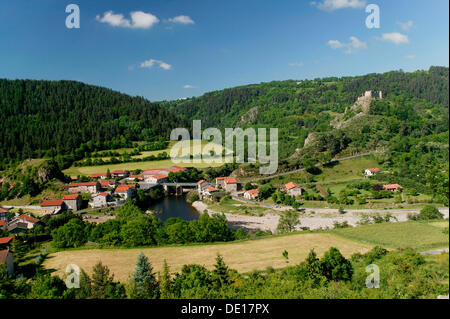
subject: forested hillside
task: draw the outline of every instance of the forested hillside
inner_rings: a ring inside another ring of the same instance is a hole
[[[183,119],[170,111],[139,97],[132,97],[108,89],[71,81],[54,81],[10,80],[0,79],[0,158],[4,164],[10,159],[23,159],[33,157],[64,155],[76,155],[85,151],[89,151],[112,148],[125,144],[129,141],[167,139],[172,128],[186,125]]]
[[[301,81],[288,81],[264,83],[239,87],[208,93],[200,97],[184,100],[166,102],[167,106],[186,116],[189,120],[202,119],[202,127],[275,127],[280,129],[280,138],[282,157],[286,158],[293,154],[296,149],[303,147],[304,141],[311,132],[327,132],[332,135],[337,132],[330,124],[337,114],[343,114],[366,90],[382,91],[384,100],[371,109],[357,124],[342,130],[350,139],[347,145],[357,150],[364,148],[369,144],[372,149],[376,143],[389,140],[398,134],[406,136],[411,135],[418,137],[448,131],[449,79],[449,70],[445,67],[432,67],[427,71],[420,71],[409,73],[394,71],[382,74],[372,74],[355,77],[329,78]],[[330,150],[335,142],[332,137],[328,137],[329,145],[325,147]],[[347,112],[345,120],[349,119],[357,113]],[[339,153],[342,149],[332,151]]]

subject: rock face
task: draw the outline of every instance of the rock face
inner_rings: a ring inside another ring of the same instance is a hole
[[[371,104],[375,99],[372,95],[371,91],[367,91],[364,95],[359,97],[353,106],[349,108],[342,114],[338,114],[330,123],[331,126],[337,129],[339,129],[348,125],[354,120],[358,118],[368,114],[370,109]],[[350,113],[356,114],[348,118],[350,119],[345,120],[346,116]]]
[[[47,161],[42,164],[39,167],[37,171],[37,182],[44,184],[51,180],[56,178],[57,179],[63,180],[64,179],[64,175],[63,175],[55,161]]]
[[[244,114],[241,118],[241,123],[246,124],[251,123],[255,121],[258,114],[258,106],[252,108]]]

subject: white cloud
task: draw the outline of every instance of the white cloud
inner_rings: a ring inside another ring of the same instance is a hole
[[[349,54],[355,53],[362,49],[367,49],[367,44],[356,37],[354,36],[349,37],[350,40],[351,41],[347,43],[343,43],[338,40],[329,40],[327,44],[329,46],[334,50],[339,49],[346,49],[344,53]]]
[[[366,4],[366,0],[324,0],[320,2],[314,2],[316,1],[311,2],[311,5],[316,6],[321,10],[332,11],[347,8],[364,8]]]
[[[404,31],[408,31],[413,25],[413,21],[408,21],[406,22],[397,22],[397,23]]]
[[[409,39],[408,36],[397,32],[393,32],[391,33],[386,33],[382,34],[381,40],[389,42],[391,42],[397,45],[402,44],[407,44],[409,43]]]
[[[173,67],[171,65],[159,60],[151,59],[150,59],[141,63],[140,66],[142,68],[152,68],[155,64],[159,66],[161,68],[165,70],[169,70]]]
[[[172,18],[168,19],[169,22],[181,24],[195,24],[195,22],[188,16],[182,15]]]
[[[131,20],[124,18],[124,14],[114,14],[113,11],[108,11],[103,14],[103,18],[99,15],[96,16],[96,20],[102,23],[105,23],[115,27],[138,28],[147,29],[158,23],[159,23],[159,19],[151,13],[147,13],[139,11],[130,12]]]
[[[197,87],[187,84],[182,87],[185,89],[193,89]]]
[[[411,60],[416,58],[416,56],[414,55],[408,55],[404,57],[407,59],[411,59]]]
[[[289,63],[289,66],[294,67],[300,67],[304,66],[304,63],[302,62],[296,62],[292,63]]]
[[[329,40],[327,44],[333,49],[338,49],[343,47],[344,46],[340,41],[336,40]]]

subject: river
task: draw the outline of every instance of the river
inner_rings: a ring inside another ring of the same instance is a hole
[[[199,218],[199,213],[191,205],[187,203],[184,196],[168,196],[170,197],[165,197],[157,203],[149,207],[149,209],[158,212],[162,212],[155,215],[163,221],[165,221],[170,218],[180,218],[187,221],[194,220]]]

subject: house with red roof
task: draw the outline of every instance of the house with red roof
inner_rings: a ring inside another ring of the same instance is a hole
[[[8,237],[0,237],[0,249],[7,249],[11,247],[12,241],[15,238],[12,236]]]
[[[115,188],[118,183],[116,180],[112,179],[110,180],[100,180],[100,185],[102,190],[107,190]]]
[[[93,179],[106,179],[107,175],[106,173],[94,173],[96,174],[92,174],[90,177]]]
[[[380,171],[380,169],[378,168],[369,168],[367,169],[366,169],[364,173],[365,177],[373,176],[379,173]]]
[[[168,176],[166,175],[160,174],[156,174],[158,175],[153,175],[146,178],[145,181],[146,182],[152,184],[159,184],[168,182]]]
[[[69,209],[73,211],[79,211],[77,210],[81,209],[83,200],[82,199],[81,195],[77,194],[71,194],[69,195],[65,195],[63,196],[63,200],[66,205],[68,208]]]
[[[135,185],[127,185],[123,184],[125,185],[120,185],[115,189],[114,194],[125,200],[129,198],[134,198],[136,190]]]
[[[94,194],[99,192],[101,187],[99,182],[82,182],[80,183],[71,183],[67,185],[66,184],[67,190],[68,192],[73,194],[76,193],[87,193]]]
[[[285,191],[288,195],[293,196],[301,196],[303,192],[304,189],[299,185],[295,183],[291,182],[290,182],[286,184],[285,185]]]
[[[6,231],[7,229],[7,225],[6,220],[0,220],[0,230],[2,231]]]
[[[252,199],[254,200],[258,198],[259,192],[259,190],[257,189],[252,189],[250,190],[246,190],[248,191],[244,192],[244,198],[249,199],[249,200]]]
[[[67,208],[63,200],[45,200],[40,204],[42,212],[45,214],[56,214]]]
[[[383,185],[383,189],[386,190],[394,192],[398,192],[403,190],[403,187],[401,185],[397,184],[386,184],[388,185]]]
[[[102,207],[106,207],[110,204],[114,202],[110,193],[106,192],[102,192],[97,194],[92,197],[92,201],[90,204],[91,207],[96,208]]]
[[[28,229],[31,229],[38,224],[39,220],[31,216],[26,214],[22,214],[17,218],[19,221],[20,222],[26,224]]]
[[[236,192],[238,188],[238,184],[236,179],[234,178],[228,177],[224,180],[225,190],[228,192]]]

